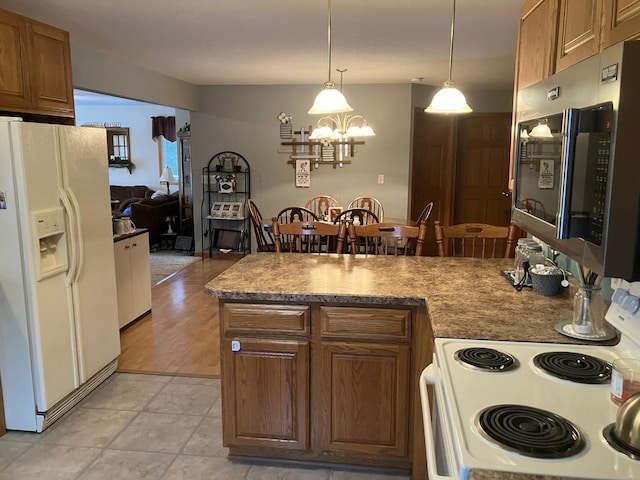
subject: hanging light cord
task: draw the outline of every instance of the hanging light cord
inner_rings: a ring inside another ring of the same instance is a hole
[[[331,26],[331,0],[328,0],[328,81],[331,82]]]
[[[452,62],[453,58],[454,40],[455,25],[456,7],[456,0],[453,0],[453,9],[451,26],[450,43],[449,66],[448,84],[452,81]]]

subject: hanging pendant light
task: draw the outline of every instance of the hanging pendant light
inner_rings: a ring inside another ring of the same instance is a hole
[[[444,84],[443,88],[435,94],[430,105],[424,111],[428,113],[451,113],[456,114],[473,112],[467,103],[465,98],[461,91],[456,88],[452,78],[452,66],[454,42],[455,20],[456,0],[453,0],[453,9],[450,40],[449,71],[448,79]]]
[[[318,93],[311,108],[308,112],[310,114],[327,114],[345,112],[349,112],[353,110],[342,93],[336,89],[335,84],[331,79],[331,0],[328,0],[328,80],[324,85],[324,89]]]
[[[533,128],[529,134],[530,137],[541,138],[553,138],[553,135],[549,126],[548,125],[546,120],[540,122]]]

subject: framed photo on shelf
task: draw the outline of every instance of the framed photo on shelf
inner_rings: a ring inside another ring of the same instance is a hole
[[[210,216],[215,217],[220,216],[220,214],[222,210],[223,202],[214,202],[211,208]]]

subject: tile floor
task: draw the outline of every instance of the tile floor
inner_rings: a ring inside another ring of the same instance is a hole
[[[284,463],[271,464],[231,461],[226,458],[227,450],[222,446],[221,429],[220,382],[216,379],[116,373],[77,406],[43,433],[9,432],[0,439],[0,480],[10,479],[25,480],[35,479],[60,480],[74,479],[89,480],[145,479],[234,480],[407,480],[409,476],[346,468],[308,467]]]

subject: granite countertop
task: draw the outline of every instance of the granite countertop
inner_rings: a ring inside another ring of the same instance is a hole
[[[316,255],[261,253],[245,257],[205,285],[209,294],[223,299],[252,301],[317,302],[390,305],[427,306],[435,337],[562,343],[586,343],[557,333],[554,328],[556,323],[572,321],[573,303],[567,294],[551,297],[542,296],[527,288],[518,293],[502,274],[502,270],[513,268],[513,259],[494,259],[328,255]]]

